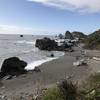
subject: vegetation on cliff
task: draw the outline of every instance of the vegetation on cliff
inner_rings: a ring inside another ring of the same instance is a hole
[[[98,30],[89,35],[87,39],[85,41],[85,48],[90,49],[100,49],[100,30]]]
[[[90,76],[87,82],[86,81],[80,89],[77,85],[78,84],[73,84],[73,83],[66,80],[62,81],[59,85],[58,83],[57,86],[49,89],[43,94],[42,100],[100,100],[100,73],[96,73],[98,74],[92,75]]]

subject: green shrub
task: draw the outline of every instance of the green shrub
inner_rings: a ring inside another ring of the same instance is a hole
[[[76,84],[74,84],[70,81],[64,80],[58,84],[55,88],[51,88],[46,91],[45,94],[43,94],[42,100],[100,100],[100,99],[97,98],[100,98],[100,73],[96,73],[98,74],[92,75],[90,76],[86,84],[83,84],[83,89],[81,88],[82,89],[78,89]]]
[[[65,100],[77,100],[78,95],[77,88],[76,84],[74,84],[70,81],[65,80],[63,81],[58,85],[60,92],[62,95],[64,99]]]
[[[46,91],[47,92],[43,94],[42,100],[64,100],[60,93],[58,88],[56,86],[55,88],[51,88]]]

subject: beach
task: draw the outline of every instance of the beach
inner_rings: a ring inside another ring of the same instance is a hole
[[[13,79],[5,80],[1,80],[2,84],[0,87],[0,95],[6,96],[9,97],[17,97],[18,95],[27,94],[33,94],[35,95],[39,89],[47,88],[53,86],[59,82],[64,79],[67,79],[72,81],[80,85],[92,74],[100,70],[99,63],[99,61],[94,61],[96,60],[91,59],[92,57],[98,55],[99,53],[99,51],[86,50],[86,56],[89,57],[88,64],[87,66],[73,66],[73,62],[77,61],[76,58],[77,56],[81,56],[81,49],[83,48],[75,47],[74,48],[74,52],[52,52],[56,55],[55,56],[54,58],[47,57],[42,55],[46,55],[50,53],[51,52],[40,51],[33,52],[37,49],[35,49],[31,51],[25,52],[27,53],[22,53],[18,55],[17,56],[22,59],[28,62],[28,67],[25,68],[29,70],[27,74],[24,74],[17,77],[11,78]],[[38,68],[42,71],[41,72],[37,72],[33,71],[33,70],[35,66],[40,67]],[[22,44],[25,48],[25,39],[24,41],[24,45],[23,42],[21,40],[20,44],[21,43],[20,47]],[[32,48],[33,44],[26,45]],[[9,56],[14,56],[13,53]],[[37,54],[39,55],[35,55],[36,52],[39,53]],[[38,58],[43,58],[41,59],[37,59]],[[1,56],[4,57],[5,59],[5,56]],[[17,54],[16,52],[15,54]],[[35,57],[36,59],[34,59]],[[40,53],[40,56],[39,54]],[[97,67],[94,67],[95,66]]]
[[[78,51],[72,53],[67,53],[63,56],[58,59],[56,59],[52,61],[41,64],[43,65],[38,66],[41,70],[41,72],[34,72],[30,71],[28,74],[22,75],[13,79],[9,80],[4,80],[2,81],[4,86],[2,86],[0,90],[0,94],[4,94],[8,96],[14,96],[18,95],[22,93],[31,94],[36,92],[38,88],[43,88],[51,86],[64,79],[67,79],[68,78],[74,81],[74,82],[78,82],[79,84],[85,80],[92,72],[92,67],[88,66],[83,66],[77,67],[73,66],[73,62],[76,61],[75,55],[79,54],[79,52]],[[72,56],[73,54],[74,53],[74,56]]]

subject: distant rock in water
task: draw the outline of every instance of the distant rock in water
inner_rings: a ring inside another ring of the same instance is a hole
[[[10,57],[12,58],[5,59],[2,65],[0,74],[0,78],[2,78],[8,75],[15,76],[26,73],[27,71],[24,69],[27,65],[28,64],[24,61],[23,61],[16,57]]]
[[[46,37],[42,39],[37,39],[36,42],[35,46],[39,48],[41,50],[49,50],[47,51],[55,50],[57,47],[57,43],[53,40],[52,40],[49,38]]]
[[[51,53],[50,57],[54,57],[54,55],[55,54]]]
[[[23,35],[20,35],[20,37],[23,37]]]

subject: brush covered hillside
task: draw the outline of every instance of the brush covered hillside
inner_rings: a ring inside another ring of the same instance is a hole
[[[84,33],[76,31],[73,32],[67,31],[66,30],[65,34],[59,34],[58,38],[59,37],[61,39],[74,39],[78,38],[80,40],[87,38],[87,34],[86,36]]]
[[[76,31],[72,32],[73,37],[76,38],[82,39],[87,38],[87,37],[88,36],[81,32]]]
[[[100,29],[96,31],[89,35],[87,39],[85,41],[85,48],[90,49],[99,49],[100,51]]]

